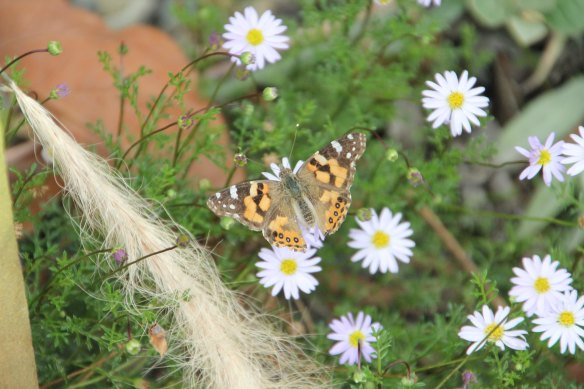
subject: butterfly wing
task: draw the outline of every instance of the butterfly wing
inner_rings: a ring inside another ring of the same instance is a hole
[[[208,199],[207,206],[218,216],[226,216],[231,217],[238,221],[252,230],[262,230],[267,216],[274,207],[273,200],[273,191],[278,189],[279,183],[275,181],[261,180],[256,181],[250,181],[237,184],[216,193]]]
[[[304,251],[307,247],[294,215],[288,213],[289,207],[279,204],[283,200],[281,185],[278,181],[259,180],[245,182],[234,185],[219,192],[209,198],[206,205],[218,216],[227,216],[235,219],[252,230],[263,230],[263,235],[270,244],[279,247],[287,247],[294,250]]]
[[[263,230],[263,235],[270,244],[277,247],[286,247],[295,251],[305,251],[307,247],[306,243],[303,237],[302,230],[300,229],[295,216],[290,211],[289,207],[278,206],[280,207],[274,207],[272,211],[269,215],[264,229]]]
[[[350,133],[332,142],[314,154],[303,164],[298,173],[299,178],[303,184],[315,183],[310,190],[312,194],[319,219],[319,227],[323,233],[328,235],[337,231],[347,215],[351,202],[350,188],[353,182],[356,169],[356,161],[362,157],[366,147],[366,135],[359,133]]]

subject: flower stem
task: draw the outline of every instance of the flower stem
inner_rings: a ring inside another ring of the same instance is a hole
[[[29,55],[36,53],[47,52],[48,54],[48,49],[44,48],[46,49],[37,49],[26,52],[23,54],[17,57],[11,61],[1,69],[0,70],[0,74],[1,74],[10,67],[21,59]]]

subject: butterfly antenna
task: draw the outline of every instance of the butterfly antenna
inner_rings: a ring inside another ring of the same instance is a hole
[[[295,144],[298,132],[299,125],[297,123],[296,128],[296,132],[295,130],[292,146],[289,153],[288,159],[290,160]]]

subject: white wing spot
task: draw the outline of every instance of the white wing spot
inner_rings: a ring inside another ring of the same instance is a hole
[[[228,206],[225,204],[222,205],[224,209],[225,208]]]
[[[353,146],[352,151],[355,151],[357,149],[354,147]]]
[[[229,208],[233,210],[235,209],[235,206],[232,204],[231,205],[230,203]]]
[[[221,195],[218,191],[215,195],[218,200],[221,196]]]
[[[349,151],[346,155],[346,158],[351,158],[352,155]]]
[[[342,151],[342,147],[340,143],[337,141],[332,141],[331,144],[335,150],[339,153]]]
[[[235,185],[234,185],[230,187],[230,194],[231,198],[236,199],[237,199],[237,189]]]
[[[346,137],[350,140],[354,140],[352,139],[354,138],[352,134],[350,134]]]

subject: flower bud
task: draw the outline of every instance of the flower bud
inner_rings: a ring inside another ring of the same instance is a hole
[[[51,99],[56,100],[60,98],[68,96],[70,94],[70,90],[66,84],[60,84],[50,92],[49,97]]]
[[[186,234],[182,234],[178,236],[176,240],[176,245],[181,248],[186,248],[189,244],[190,240],[189,236],[185,235]]]
[[[274,101],[278,96],[278,92],[277,88],[273,87],[265,87],[262,94],[264,100],[269,102],[270,101]]]
[[[357,212],[357,218],[361,221],[363,222],[371,220],[372,216],[372,212],[370,208],[360,208]]]
[[[128,256],[125,250],[121,249],[118,249],[113,252],[113,257],[116,262],[116,263],[120,264],[128,259]]]
[[[118,52],[120,55],[124,55],[128,53],[128,46],[123,42],[121,42],[118,48]]]
[[[125,346],[126,352],[131,355],[137,355],[141,350],[141,342],[136,339],[132,339],[127,342]]]
[[[222,46],[223,42],[221,35],[215,31],[213,31],[209,37],[208,41],[209,47],[212,50],[216,50],[220,47]]]
[[[237,167],[244,167],[247,163],[247,157],[242,153],[238,153],[236,154],[235,154],[233,159],[234,163]]]
[[[353,374],[352,380],[357,384],[365,382],[366,380],[365,374],[360,370],[356,370]]]
[[[233,218],[227,217],[221,217],[220,222],[221,227],[226,230],[230,230],[231,227],[235,224],[235,220]]]
[[[200,190],[205,191],[209,190],[211,188],[211,184],[210,180],[204,178],[199,181],[199,186]]]
[[[239,57],[241,61],[244,65],[248,65],[256,63],[255,62],[255,56],[250,52],[243,52]]]
[[[191,115],[182,115],[177,121],[177,123],[178,127],[184,130],[188,129],[189,128],[193,125],[193,120]]]
[[[388,149],[386,152],[386,159],[390,162],[394,162],[398,159],[399,155],[398,151],[394,149]]]
[[[418,185],[423,184],[424,180],[422,175],[420,171],[416,168],[410,168],[407,174],[407,178],[411,185],[415,187],[420,186]]]
[[[62,53],[63,51],[61,44],[57,41],[49,41],[47,48],[48,51],[51,55],[56,56]]]

